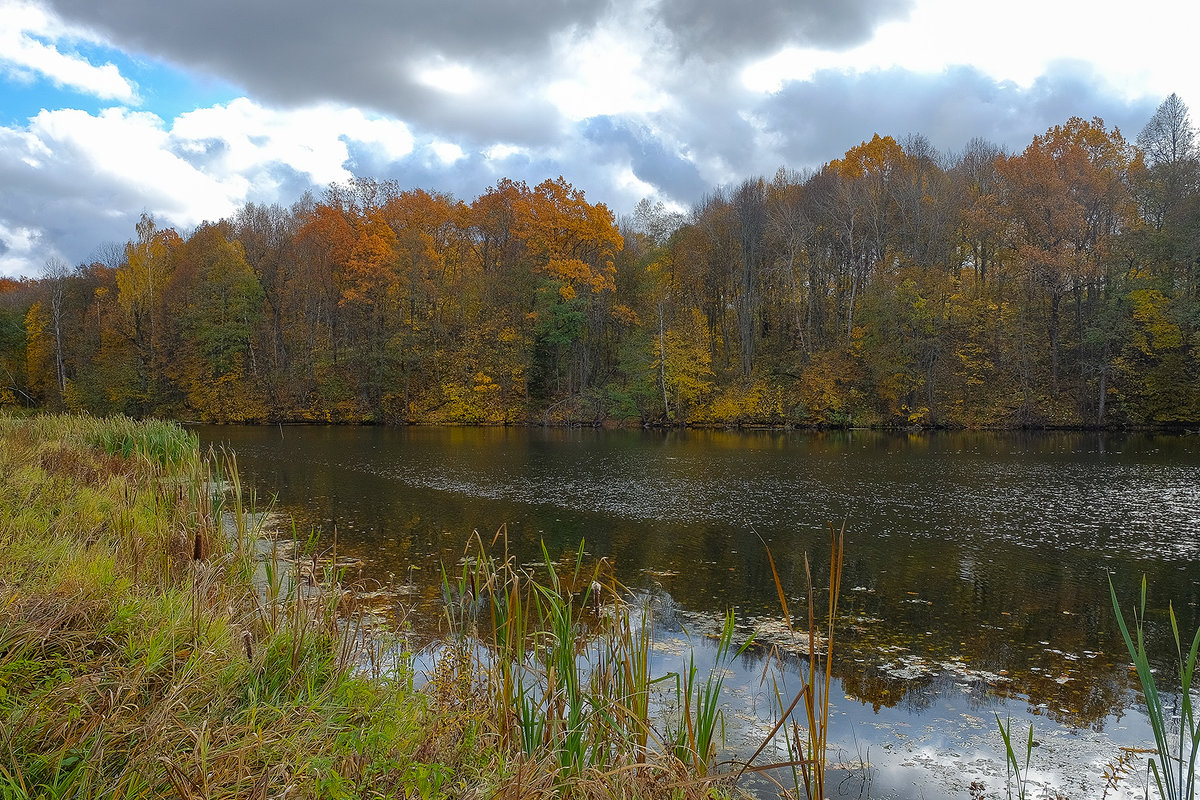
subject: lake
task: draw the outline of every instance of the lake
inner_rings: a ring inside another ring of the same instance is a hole
[[[440,564],[456,565],[473,530],[487,540],[504,524],[510,547],[523,561],[539,561],[542,541],[553,558],[584,547],[590,559],[608,558],[623,584],[665,602],[684,629],[696,629],[731,607],[746,628],[780,618],[767,550],[772,553],[785,591],[796,608],[806,592],[804,558],[808,553],[817,587],[828,585],[829,523],[847,528],[836,676],[833,760],[872,765],[845,768],[841,791],[875,797],[967,797],[970,782],[1003,787],[1002,748],[993,714],[1035,727],[1034,777],[1072,797],[1098,796],[1104,787],[1103,768],[1126,748],[1150,741],[1110,605],[1108,575],[1130,609],[1143,574],[1149,582],[1151,635],[1160,676],[1171,680],[1165,605],[1172,601],[1185,629],[1196,630],[1200,597],[1200,436],[1099,433],[612,431],[571,429],[197,426],[201,442],[234,449],[244,481],[294,522],[301,538],[316,528],[327,547],[336,531],[339,554],[361,561],[361,573],[387,584],[414,587],[404,600],[409,614],[437,616]],[[734,671],[732,753],[743,752],[767,712],[758,681],[762,658],[750,655]]]

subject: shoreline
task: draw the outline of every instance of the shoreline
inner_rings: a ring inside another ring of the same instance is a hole
[[[276,544],[262,538],[231,458],[201,457],[198,440],[174,423],[59,416],[18,419],[0,414],[0,723],[6,749],[0,784],[5,796],[132,797],[477,797],[588,798],[610,783],[629,798],[656,798],[669,785],[693,799],[742,797],[724,774],[711,774],[670,754],[643,752],[632,765],[599,739],[587,762],[565,772],[559,762],[562,743],[523,751],[504,735],[508,724],[487,689],[493,679],[477,665],[440,658],[425,688],[417,689],[404,657],[364,662],[361,636],[371,610],[341,579],[342,561],[305,552],[285,563]]]
[[[1143,433],[1184,436],[1200,434],[1200,429],[1189,424],[1165,425],[1090,425],[958,426],[944,425],[930,426],[844,425],[785,423],[778,424],[760,423],[711,423],[569,422],[556,423],[522,422],[489,423],[483,422],[435,422],[413,421],[400,422],[343,420],[339,421],[288,419],[264,421],[221,421],[182,419],[170,419],[181,426],[206,425],[236,427],[346,427],[433,428],[496,428],[566,430],[687,431],[756,431],[810,433],[864,431],[889,433],[930,434],[963,432],[1034,433],[1074,432],[1079,433]]]

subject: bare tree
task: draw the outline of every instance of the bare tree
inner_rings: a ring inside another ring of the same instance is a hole
[[[631,228],[636,232],[645,235],[657,246],[665,245],[672,234],[685,223],[685,218],[683,214],[668,208],[661,200],[653,201],[646,197],[639,201],[634,210]]]
[[[1177,164],[1196,156],[1195,130],[1191,124],[1187,105],[1173,92],[1160,105],[1150,120],[1137,137],[1137,143],[1146,155],[1148,166],[1155,167],[1164,164]]]
[[[66,379],[63,349],[62,327],[63,299],[66,282],[71,273],[71,268],[64,260],[56,256],[51,256],[45,263],[43,271],[44,279],[49,284],[51,304],[51,316],[54,333],[56,373],[60,396],[65,396],[66,386]]]
[[[1187,106],[1173,92],[1158,108],[1150,120],[1137,137],[1137,144],[1145,155],[1148,169],[1141,179],[1137,194],[1144,218],[1158,231],[1174,226],[1171,218],[1177,215],[1184,204],[1184,199],[1200,188],[1200,152],[1197,147],[1196,132],[1191,123]]]

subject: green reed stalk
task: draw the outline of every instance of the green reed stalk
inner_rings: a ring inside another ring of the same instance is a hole
[[[589,666],[578,658],[577,641],[582,638],[582,630],[576,615],[576,599],[570,588],[564,586],[543,542],[542,546],[543,560],[549,576],[549,585],[534,584],[534,597],[545,631],[541,652],[546,683],[547,732],[562,769],[569,773],[577,774],[589,763],[590,743],[587,733],[591,723],[591,705],[584,691],[585,681],[581,672]],[[571,576],[571,585],[578,585],[582,567],[583,546],[581,541]],[[586,605],[591,595],[593,582],[589,581],[579,600],[579,605]]]
[[[998,728],[1005,746],[1006,756],[1006,767],[1009,799],[1013,800],[1012,788],[1014,781],[1017,789],[1017,800],[1026,800],[1029,765],[1034,744],[1033,739],[1033,724],[1030,725],[1027,739],[1024,745],[1024,766],[1020,765],[1011,736],[1011,718],[1002,723],[997,713],[996,720]]]
[[[791,770],[793,781],[791,796],[799,797],[802,785],[804,795],[812,800],[824,800],[832,667],[835,639],[835,624],[843,569],[845,523],[837,532],[830,523],[830,558],[829,587],[824,628],[817,623],[810,563],[805,554],[805,569],[807,588],[807,670],[802,673],[801,688],[785,706],[779,681],[774,679],[774,693],[780,718],[752,756],[747,760],[740,773],[748,771],[762,772],[786,768]],[[806,725],[803,737],[794,722],[784,735],[789,759],[785,762],[750,767],[780,731],[787,728],[791,715],[802,702],[804,706]],[[767,554],[786,626],[793,637],[796,632],[776,565],[768,546]]]
[[[606,663],[607,668],[601,674],[598,684],[612,688],[614,727],[628,739],[637,763],[645,763],[651,730],[650,717],[650,693],[653,682],[650,669],[650,652],[652,644],[652,620],[649,605],[644,604],[640,622],[635,631],[627,608],[623,609],[616,622],[616,630],[610,640]]]
[[[1196,796],[1197,760],[1200,749],[1200,727],[1194,715],[1191,690],[1200,644],[1200,628],[1196,632],[1186,657],[1173,604],[1168,608],[1180,674],[1180,700],[1182,708],[1179,731],[1173,745],[1168,728],[1169,711],[1165,708],[1149,662],[1144,634],[1147,582],[1144,575],[1141,584],[1140,605],[1133,610],[1134,636],[1130,633],[1110,577],[1109,581],[1111,600],[1122,636],[1139,678],[1154,735],[1158,758],[1149,761],[1161,797],[1165,800],[1193,800]]]
[[[713,769],[718,737],[724,739],[724,716],[721,699],[724,677],[724,664],[728,661],[732,648],[735,621],[733,611],[728,610],[718,639],[713,668],[703,682],[699,681],[693,653],[689,655],[689,664],[683,675],[679,692],[683,706],[679,732],[676,737],[676,754],[684,763],[690,763],[700,776],[706,776]],[[734,655],[741,655],[753,642],[752,636]]]

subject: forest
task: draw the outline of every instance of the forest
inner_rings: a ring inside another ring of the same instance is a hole
[[[473,201],[367,178],[331,186],[318,198],[306,195],[290,207],[247,204],[231,217],[180,234],[144,214],[128,244],[98,247],[96,260],[74,266],[50,258],[41,278],[0,279],[0,405],[223,422],[265,422],[994,427],[1192,426],[1200,422],[1200,154],[1186,106],[1172,94],[1132,142],[1099,119],[1069,118],[1011,154],[979,138],[954,155],[937,152],[924,137],[873,136],[817,170],[776,174],[714,189],[685,214],[646,200],[621,219],[560,177],[535,185],[502,179]]]

